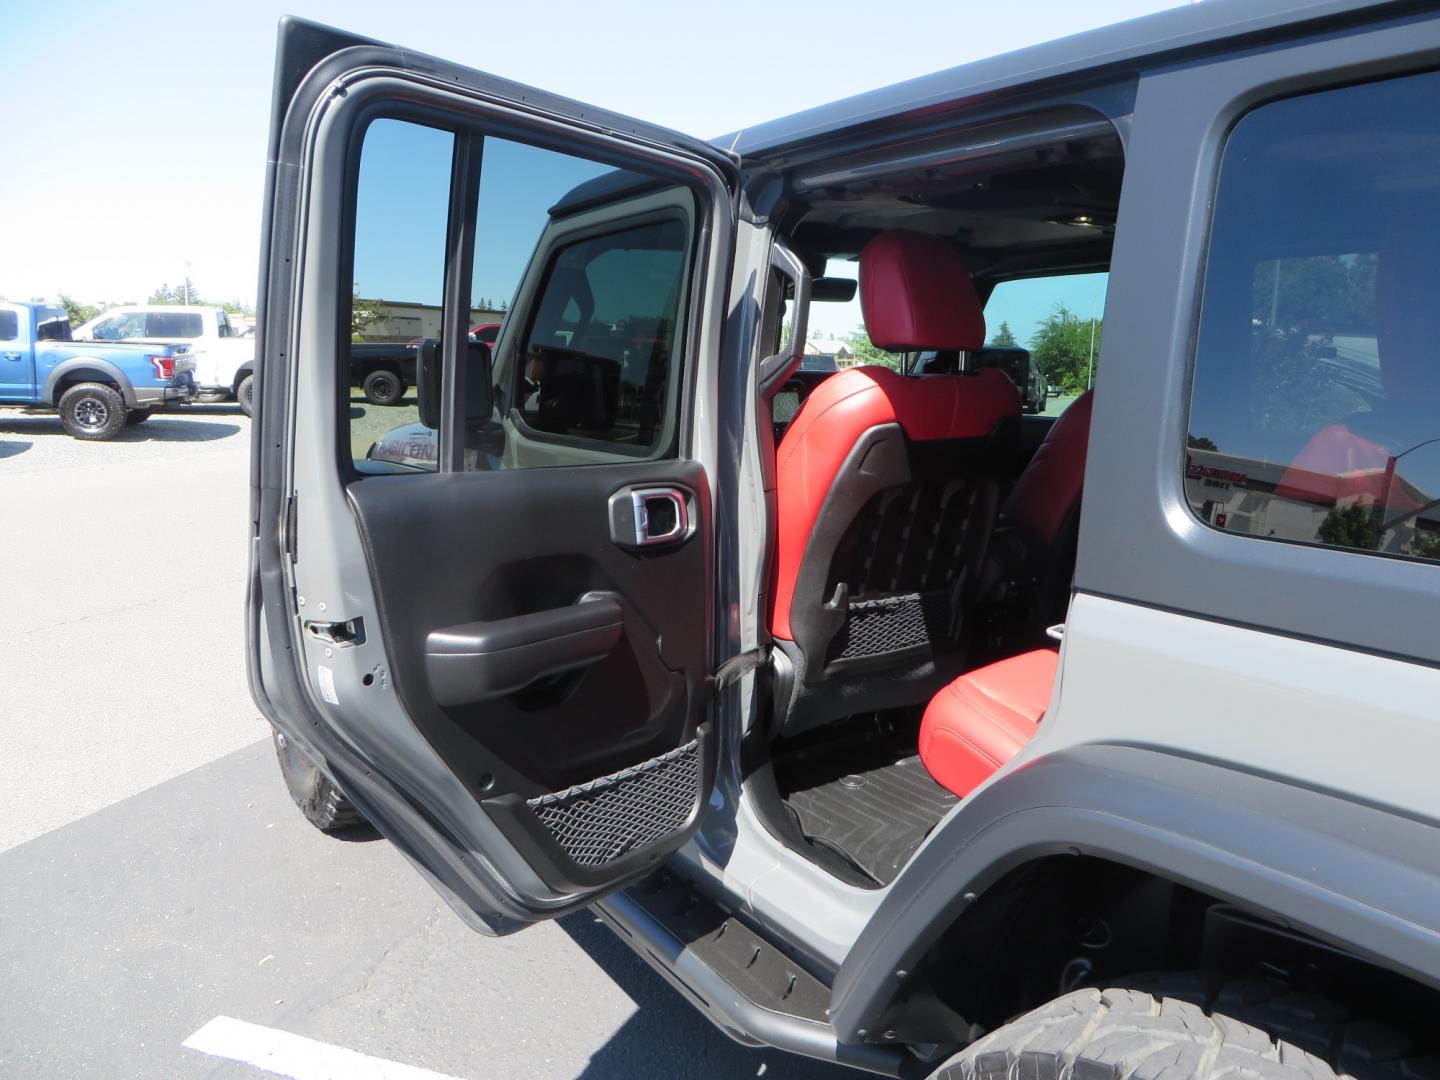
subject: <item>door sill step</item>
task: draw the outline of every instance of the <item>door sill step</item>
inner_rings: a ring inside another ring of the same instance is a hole
[[[736,917],[729,916],[672,875],[660,873],[631,888],[612,894],[594,905],[594,910],[641,956],[730,1037],[749,1046],[765,1045],[887,1076],[899,1076],[908,1058],[899,1048],[839,1043],[827,1015],[831,990]]]

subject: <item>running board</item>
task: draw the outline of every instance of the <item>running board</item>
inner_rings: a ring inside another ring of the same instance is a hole
[[[907,1056],[897,1048],[839,1043],[827,1016],[831,990],[736,918],[727,915],[672,876],[661,873],[629,889],[614,893],[593,905],[593,910],[628,944],[727,1035],[746,1046],[768,1046],[886,1076],[899,1077]]]

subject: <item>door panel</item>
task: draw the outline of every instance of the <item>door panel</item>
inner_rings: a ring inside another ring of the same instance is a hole
[[[265,367],[256,417],[250,638],[252,691],[268,719],[331,776],[462,913],[497,933],[570,910],[651,869],[696,829],[713,780],[711,696],[716,583],[711,497],[716,461],[713,395],[733,229],[734,165],[706,144],[425,58],[287,19],[282,27],[267,214],[267,271],[262,284]],[[392,404],[365,399],[349,385],[352,335],[403,345],[402,314],[426,325],[414,385]],[[442,133],[407,154],[362,154],[367,133],[391,122]],[[477,306],[505,314],[493,349],[466,344]],[[412,295],[399,313],[361,295]],[[507,183],[495,170],[508,159],[529,163]],[[529,332],[548,303],[555,308],[539,337]],[[508,239],[492,223],[521,221]]]
[[[494,797],[497,791],[529,798],[568,787],[656,756],[694,738],[693,709],[703,698],[708,665],[709,501],[703,469],[689,461],[470,474],[372,477],[348,485],[372,577],[396,690],[410,718],[477,798]],[[440,706],[427,673],[427,643],[437,630],[573,609],[588,595],[610,600],[620,610],[624,628],[612,650],[588,667],[543,677],[519,690],[464,704]],[[695,500],[700,518],[692,536],[674,544],[627,551],[611,536],[610,497],[627,486],[673,484],[706,494]]]

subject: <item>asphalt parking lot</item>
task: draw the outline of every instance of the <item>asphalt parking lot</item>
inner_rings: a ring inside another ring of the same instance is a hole
[[[837,1077],[857,1074],[730,1043],[585,912],[505,939],[486,939],[469,931],[389,845],[372,834],[339,841],[312,830],[287,801],[268,740],[245,686],[242,621],[249,422],[234,406],[198,406],[153,418],[110,443],[79,443],[62,434],[53,416],[0,409],[0,535],[6,583],[0,633],[0,879],[0,1076],[11,1077],[259,1077],[271,1075],[337,1076],[434,1077]]]

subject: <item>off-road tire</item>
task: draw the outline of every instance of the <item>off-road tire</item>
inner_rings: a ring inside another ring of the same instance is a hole
[[[397,373],[388,369],[377,369],[367,373],[362,382],[362,389],[367,402],[375,405],[386,406],[394,405],[401,401],[407,387],[402,377]]]
[[[242,411],[247,417],[253,415],[254,382],[254,374],[247,374],[240,382],[236,388],[235,397]]]
[[[273,739],[282,774],[293,801],[307,821],[323,832],[332,833],[354,828],[364,823],[362,816],[337,787],[303,754],[279,732],[274,731]]]
[[[58,402],[59,417],[64,430],[74,438],[90,441],[113,439],[127,424],[127,412],[123,397],[117,390],[107,384],[82,381],[65,390]]]
[[[151,409],[135,409],[128,410],[125,422],[127,426],[134,426],[144,422],[150,418],[151,414]]]
[[[967,1047],[932,1074],[931,1080],[1171,1080],[1325,1080],[1349,1076],[1361,1079],[1436,1076],[1437,1059],[1423,1054],[1407,1036],[1377,1021],[1353,1016],[1335,1002],[1293,990],[1277,979],[1249,978],[1220,983],[1193,974],[1135,980],[1137,987],[1077,990],[1020,1017]]]

